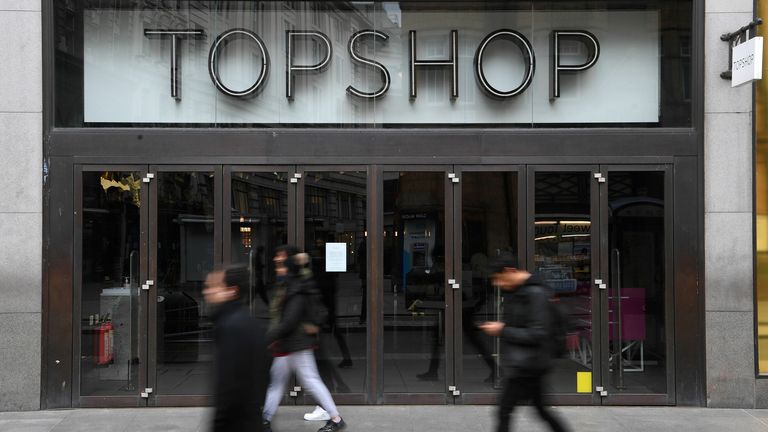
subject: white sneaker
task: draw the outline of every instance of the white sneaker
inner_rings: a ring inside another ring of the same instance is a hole
[[[319,406],[316,406],[313,412],[304,414],[304,420],[311,421],[326,421],[331,419],[329,413]]]

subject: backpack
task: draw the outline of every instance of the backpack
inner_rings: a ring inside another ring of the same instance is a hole
[[[560,358],[565,356],[568,351],[567,346],[567,336],[570,330],[570,319],[564,307],[560,301],[554,301],[550,298],[549,302],[550,322],[550,336],[552,343],[552,351],[551,353],[553,358]]]

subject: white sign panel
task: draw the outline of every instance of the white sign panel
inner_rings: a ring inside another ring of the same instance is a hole
[[[732,48],[732,87],[735,87],[758,80],[762,79],[763,51],[763,37],[755,37]]]
[[[190,15],[105,9],[87,10],[84,16],[84,116],[87,123],[176,124],[256,124],[268,126],[291,124],[505,124],[658,123],[660,111],[659,11],[400,11],[396,3],[385,3],[387,11],[366,16],[345,10],[296,13],[283,8],[261,12],[250,10],[210,10]]]
[[[325,244],[326,250],[326,272],[347,272],[347,261],[346,263],[347,254],[346,243],[333,243],[329,242]]]

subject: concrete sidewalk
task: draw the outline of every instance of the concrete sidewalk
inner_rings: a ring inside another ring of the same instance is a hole
[[[676,432],[768,431],[768,410],[715,409],[699,408],[597,407],[555,407],[555,412],[569,422],[572,432],[592,432],[596,431],[627,432],[671,431]],[[210,410],[205,408],[144,408],[140,409],[85,409],[12,413],[0,413],[0,432],[114,432],[175,431],[194,432],[207,430]],[[341,411],[348,425],[347,431],[364,432],[384,431],[409,432],[490,432],[494,431],[493,406],[341,406]],[[324,422],[305,422],[302,415],[313,407],[281,407],[273,424],[274,432],[315,432]],[[530,407],[523,407],[516,412],[514,430],[527,432],[546,431]]]

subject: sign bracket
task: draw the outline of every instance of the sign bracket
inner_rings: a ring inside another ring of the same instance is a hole
[[[720,78],[727,80],[732,80],[732,72],[733,50],[734,46],[747,41],[755,36],[755,28],[763,23],[763,18],[756,18],[756,19],[734,32],[722,34],[720,38],[723,42],[728,42],[729,46],[728,65],[728,70],[721,73]],[[750,30],[752,30],[752,34],[750,38]]]

